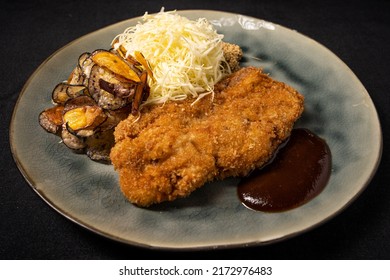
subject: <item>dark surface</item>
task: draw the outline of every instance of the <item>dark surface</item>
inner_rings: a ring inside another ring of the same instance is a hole
[[[1,32],[1,69],[0,112],[1,116],[0,129],[1,178],[0,190],[0,259],[199,259],[390,259],[390,222],[389,153],[388,149],[390,96],[389,56],[390,2],[386,1],[231,1],[172,1],[89,1],[10,1],[2,5],[0,10]],[[145,12],[158,12],[163,5],[166,10],[179,9],[206,9],[233,12],[264,19],[298,31],[326,46],[348,65],[367,89],[377,109],[382,125],[384,146],[382,160],[377,172],[368,187],[356,201],[335,218],[315,229],[292,239],[275,244],[250,248],[208,251],[165,251],[144,249],[121,244],[99,236],[69,221],[46,204],[28,185],[14,163],[9,146],[9,126],[14,106],[23,85],[38,66],[55,51],[78,37],[119,21],[141,15]]]

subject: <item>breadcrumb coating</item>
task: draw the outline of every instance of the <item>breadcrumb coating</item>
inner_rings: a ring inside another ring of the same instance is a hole
[[[134,204],[145,207],[153,204],[188,196],[192,192],[208,182],[232,176],[246,176],[249,172],[266,164],[280,144],[289,136],[295,122],[302,113],[304,100],[302,95],[288,85],[274,80],[257,68],[247,66],[232,74],[216,85],[214,99],[209,95],[195,103],[189,99],[179,102],[168,102],[163,105],[155,105],[144,108],[138,121],[135,116],[130,116],[115,128],[115,145],[111,151],[111,160],[118,174],[122,193]]]
[[[240,69],[240,62],[242,58],[243,53],[241,48],[237,45],[225,42],[223,42],[222,45],[222,49],[224,53],[224,57],[228,64],[231,69],[232,73]]]

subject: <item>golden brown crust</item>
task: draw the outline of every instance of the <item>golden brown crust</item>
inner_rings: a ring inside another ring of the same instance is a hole
[[[224,55],[224,57],[229,66],[230,67],[232,72],[234,72],[240,69],[240,62],[242,58],[243,54],[242,49],[238,45],[225,42],[222,42],[222,48]]]
[[[303,112],[303,97],[294,89],[263,74],[260,69],[249,67],[240,70],[222,81],[215,87],[216,91],[213,102],[211,94],[192,105],[193,99],[180,102],[168,102],[163,105],[145,107],[138,122],[133,115],[120,123],[115,130],[116,145],[111,152],[111,160],[119,174],[121,188],[123,193],[131,202],[141,206],[145,206],[186,196],[207,182],[232,176],[244,176],[254,169],[260,167],[266,163],[280,144],[289,136],[295,122]]]

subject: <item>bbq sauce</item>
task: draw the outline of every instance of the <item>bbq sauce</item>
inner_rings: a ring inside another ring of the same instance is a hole
[[[331,153],[329,148],[325,141],[307,129],[293,129],[289,138],[277,152],[272,161],[262,168],[253,172],[247,177],[243,178],[239,184],[237,189],[238,195],[243,204],[247,207],[254,210],[266,212],[279,212],[289,210],[295,208],[304,204],[319,194],[325,187],[329,179],[331,172]]]

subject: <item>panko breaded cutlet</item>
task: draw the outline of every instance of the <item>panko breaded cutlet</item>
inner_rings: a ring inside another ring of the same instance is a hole
[[[247,67],[239,70],[215,85],[214,100],[211,94],[193,104],[194,100],[187,100],[179,102],[168,102],[163,105],[155,105],[143,108],[140,119],[136,122],[136,117],[130,116],[116,127],[114,136],[116,143],[111,152],[111,160],[118,173],[122,192],[134,204],[145,207],[152,204],[187,196],[196,189],[208,182],[232,176],[245,176],[251,171],[264,165],[270,159],[277,148],[290,134],[294,124],[303,111],[304,97],[295,90],[286,84],[274,80],[257,68]]]

